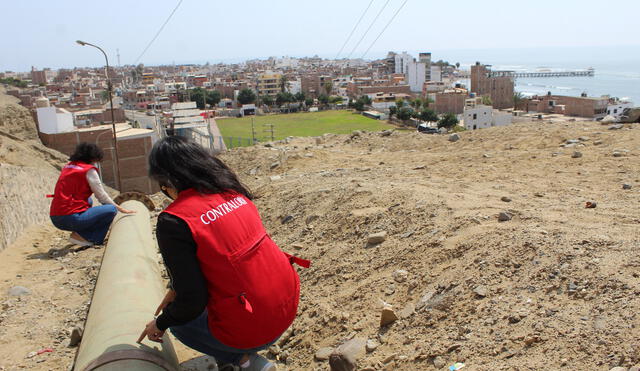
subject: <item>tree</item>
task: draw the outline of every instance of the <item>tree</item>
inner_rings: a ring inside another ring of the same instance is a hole
[[[237,99],[240,104],[250,104],[255,102],[257,98],[255,93],[251,89],[247,88],[243,88],[239,93]]]
[[[411,118],[413,111],[410,107],[403,107],[399,109],[396,115],[397,118],[403,121],[405,121]]]
[[[458,124],[458,120],[455,114],[451,113],[447,113],[442,116],[442,117],[438,122],[438,128],[442,128],[443,127],[449,129],[457,125]]]
[[[517,109],[523,104],[526,98],[525,97],[521,92],[515,92],[513,98],[514,107]]]
[[[213,91],[207,91],[206,94],[206,103],[210,105],[210,106],[214,106],[218,104],[221,100],[222,96],[220,92],[216,90],[211,90]]]
[[[371,98],[367,95],[364,95],[359,98],[362,99],[365,105],[371,105],[372,103],[372,102]]]
[[[398,110],[396,106],[390,106],[389,109],[390,116],[392,116],[396,115]]]
[[[360,99],[359,99],[354,102],[356,103],[353,103],[353,107],[358,111],[360,112],[364,111],[365,107],[364,102]]]
[[[423,102],[419,97],[417,98],[416,98],[410,102],[410,104],[417,112],[422,106]]]
[[[205,109],[205,101],[206,91],[199,87],[189,90],[189,93],[190,101],[195,102],[196,102],[198,109]]]
[[[426,108],[420,112],[419,116],[420,120],[430,122],[434,122],[438,121],[438,116],[433,110]]]
[[[318,97],[318,101],[322,104],[324,105],[328,104],[329,100],[329,97],[327,95],[323,94],[322,94]]]
[[[306,99],[306,97],[304,93],[303,92],[299,92],[294,95],[295,99],[295,101],[300,102],[304,102]]]
[[[396,98],[395,104],[398,109],[402,108],[403,106],[404,108],[405,103],[403,99],[398,98],[397,100]]]
[[[288,103],[295,102],[295,98],[291,93],[285,92],[279,92],[276,97],[276,104],[279,106],[284,105],[282,104]]]
[[[281,92],[286,92],[289,85],[286,75],[282,75],[280,78],[279,84],[280,86]]]
[[[458,70],[460,67],[460,63],[458,62],[457,61],[455,65]]]
[[[329,80],[325,82],[324,85],[325,92],[327,96],[330,96],[333,90],[333,82],[330,80]]]
[[[340,96],[331,96],[329,100],[331,104],[341,104],[343,102],[343,98]]]
[[[264,95],[266,96],[262,96],[260,99],[264,105],[271,106],[274,104],[274,98],[268,95]]]
[[[103,90],[101,94],[102,101],[105,102],[109,100],[109,95],[110,95],[108,90]]]
[[[313,105],[314,104],[314,100],[311,98],[306,98],[304,102],[307,107],[309,107]]]
[[[486,96],[482,96],[482,104],[485,105],[492,106],[493,104],[491,97],[484,95]]]

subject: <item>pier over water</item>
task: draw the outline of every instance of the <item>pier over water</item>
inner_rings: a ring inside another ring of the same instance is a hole
[[[501,77],[524,78],[536,78],[559,77],[592,77],[596,74],[594,68],[590,68],[586,70],[567,71],[545,72],[527,72],[505,71],[492,71],[488,73],[488,77]]]

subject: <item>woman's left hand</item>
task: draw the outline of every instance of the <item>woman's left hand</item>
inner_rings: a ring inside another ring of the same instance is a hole
[[[137,212],[133,210],[129,210],[124,208],[119,205],[116,205],[116,209],[120,212],[126,214],[133,214]]]
[[[142,333],[136,343],[141,343],[146,336],[152,341],[162,343],[163,339],[164,331],[159,330],[156,324],[156,320],[154,319],[146,325],[145,329]]]

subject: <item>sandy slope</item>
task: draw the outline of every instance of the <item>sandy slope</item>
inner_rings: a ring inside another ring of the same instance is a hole
[[[446,137],[396,132],[386,138],[378,133],[297,139],[268,148],[262,146],[231,151],[223,157],[261,197],[256,201],[269,231],[283,249],[313,260],[312,268],[300,271],[303,285],[301,306],[292,335],[271,353],[286,370],[327,370],[327,361],[313,361],[318,348],[337,346],[349,337],[377,340],[379,347],[359,360],[359,368],[398,370],[444,369],[455,361],[466,362],[466,370],[607,369],[617,364],[630,366],[640,361],[638,309],[639,305],[640,185],[640,127],[613,131],[594,123],[516,125],[461,134],[461,140],[452,144]],[[74,349],[54,340],[82,317],[83,304],[89,295],[101,250],[92,249],[51,259],[28,259],[29,255],[63,247],[60,233],[47,226],[33,231],[0,254],[0,319],[0,368],[62,369],[71,361]],[[390,326],[379,329],[381,301],[391,304],[401,318]],[[32,288],[32,295],[7,299],[6,288],[19,284]],[[366,246],[368,234],[386,230],[387,240],[376,246]],[[27,353],[46,346],[54,346],[55,352],[26,359]],[[559,148],[566,139],[586,139],[574,148]],[[514,219],[498,223],[497,213],[508,210]],[[585,201],[597,201],[596,209],[584,209]],[[632,190],[622,190],[623,182],[633,185]],[[570,157],[575,150],[582,152],[581,158]],[[396,274],[396,270],[406,270],[406,277]],[[500,201],[503,196],[511,197],[511,202]],[[619,150],[621,157],[613,157],[614,150]]]

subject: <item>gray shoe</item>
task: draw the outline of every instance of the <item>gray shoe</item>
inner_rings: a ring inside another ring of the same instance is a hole
[[[251,354],[249,360],[249,366],[245,368],[241,368],[242,371],[276,371],[276,365],[268,360],[264,357],[257,354]]]

